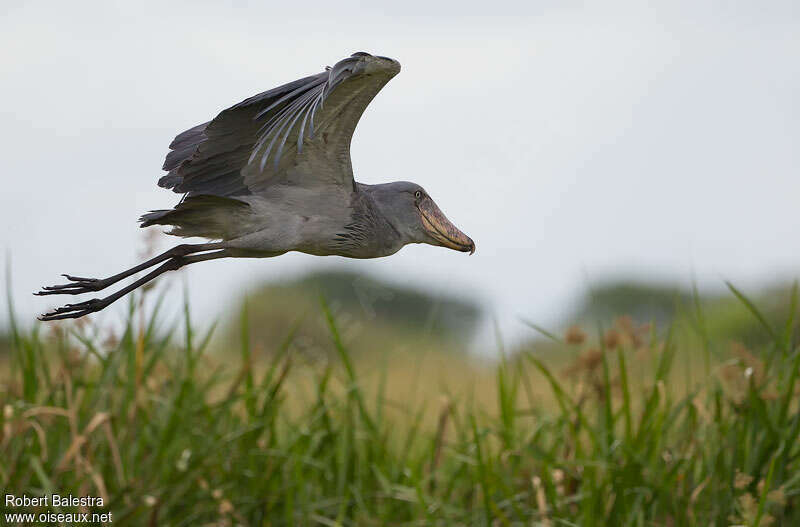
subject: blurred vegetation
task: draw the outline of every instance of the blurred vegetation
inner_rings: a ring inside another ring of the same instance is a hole
[[[569,318],[569,322],[584,321],[591,323],[600,322],[607,327],[614,318],[624,314],[629,316],[638,322],[651,322],[661,326],[671,324],[680,305],[689,305],[692,297],[691,292],[685,292],[675,285],[621,280],[623,281],[603,281],[593,285],[586,292],[579,308]]]
[[[617,316],[625,315],[640,323],[653,323],[662,329],[685,320],[685,314],[700,309],[709,338],[736,341],[749,346],[763,345],[770,335],[764,333],[761,321],[755,319],[745,303],[729,293],[713,293],[693,291],[675,285],[628,281],[604,281],[594,285],[586,292],[580,305],[573,314],[568,317],[569,322],[581,322],[590,326],[610,327]],[[766,321],[777,327],[788,318],[791,308],[792,284],[776,284],[757,292],[751,299],[758,305]]]
[[[10,333],[0,330],[0,357],[5,356],[9,354],[11,350],[11,337]]]
[[[230,526],[239,525],[444,525],[634,526],[705,527],[800,525],[800,359],[797,288],[786,291],[751,299],[732,287],[730,295],[710,298],[691,293],[661,326],[644,321],[631,302],[631,316],[615,317],[599,333],[585,322],[548,336],[548,354],[539,353],[539,342],[492,363],[435,349],[386,354],[386,342],[378,342],[377,353],[352,353],[344,308],[333,309],[315,297],[327,336],[321,361],[293,351],[292,320],[258,353],[253,337],[269,319],[244,310],[236,334],[222,343],[228,353],[207,353],[211,334],[192,327],[188,311],[181,327],[164,327],[159,312],[143,313],[139,300],[131,299],[127,326],[114,336],[84,320],[35,326],[31,331],[15,331],[9,363],[0,372],[0,487],[19,495],[64,494],[102,496],[106,504],[85,511],[114,513],[114,525]]]
[[[324,317],[319,308],[320,298],[326,298],[353,353],[389,348],[411,350],[438,348],[460,349],[471,340],[484,315],[481,306],[473,299],[426,291],[347,271],[323,271],[309,274],[291,281],[267,284],[246,298],[247,312],[251,328],[250,339],[257,349],[270,350],[275,342],[285,339],[290,329],[293,333],[292,345],[294,350],[313,355],[330,351],[330,334]],[[238,332],[235,319],[227,336],[234,337]]]

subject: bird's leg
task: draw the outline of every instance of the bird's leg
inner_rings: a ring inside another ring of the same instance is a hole
[[[67,304],[37,318],[42,321],[47,321],[71,318],[78,318],[103,309],[120,298],[149,282],[165,272],[176,270],[186,265],[202,261],[230,256],[229,250],[223,249],[202,254],[173,256],[162,265],[119,291],[101,299],[97,298],[74,304]]]
[[[201,252],[224,248],[221,243],[207,243],[205,244],[183,244],[176,246],[153,258],[115,275],[102,279],[77,277],[64,274],[62,275],[72,282],[66,284],[51,286],[44,286],[41,291],[33,294],[40,296],[59,294],[67,294],[74,295],[101,290],[141,271],[171,258]]]

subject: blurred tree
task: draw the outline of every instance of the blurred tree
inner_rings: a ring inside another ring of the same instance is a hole
[[[295,345],[311,352],[330,349],[330,335],[323,316],[320,300],[324,298],[334,314],[338,326],[349,347],[357,351],[404,347],[410,348],[431,347],[462,348],[471,340],[484,312],[476,301],[440,293],[433,293],[391,283],[375,278],[347,271],[323,271],[309,274],[292,281],[267,284],[247,298],[251,341],[267,350],[274,349],[287,335],[291,328],[296,328]]]
[[[570,320],[591,323],[601,322],[606,328],[617,316],[626,315],[641,323],[653,322],[660,326],[671,323],[680,305],[688,305],[691,300],[691,295],[681,290],[679,286],[629,281],[608,281],[592,286],[585,294],[581,306]]]
[[[608,328],[618,316],[629,316],[638,323],[654,323],[661,329],[674,322],[686,321],[690,322],[697,316],[692,292],[677,285],[627,281],[607,281],[591,287],[577,310],[565,320],[565,326],[575,322],[585,324],[590,328],[599,323]],[[718,340],[737,341],[753,348],[770,340],[768,333],[754,315],[730,292],[720,293],[702,293],[699,299],[705,327],[711,337]],[[781,331],[790,315],[792,285],[780,284],[747,294],[748,298],[755,304],[767,322],[777,331]]]

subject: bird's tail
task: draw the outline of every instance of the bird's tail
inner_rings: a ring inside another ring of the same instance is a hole
[[[173,227],[169,234],[184,237],[204,237],[210,239],[231,239],[240,235],[242,228],[247,222],[247,218],[250,207],[248,203],[231,198],[206,195],[188,196],[174,208],[166,210],[154,210],[141,216],[139,220],[142,228],[154,225],[168,225]]]

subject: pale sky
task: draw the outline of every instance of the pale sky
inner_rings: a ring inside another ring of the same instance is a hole
[[[360,261],[292,254],[273,259],[205,262],[182,271],[188,278],[193,309],[199,321],[224,318],[234,298],[261,280],[279,280],[312,268],[348,265],[362,271],[434,290],[463,291],[483,301],[509,337],[524,333],[518,317],[553,324],[590,282],[609,276],[624,275],[689,282],[694,276],[703,287],[719,287],[725,279],[752,288],[775,279],[797,277],[800,260],[800,170],[800,9],[798,2],[642,2],[405,2],[401,3],[303,2],[271,7],[272,2],[45,2],[5,0],[0,21],[0,131],[3,189],[0,193],[0,247],[10,254],[16,310],[25,322],[59,300],[29,295],[40,286],[61,282],[59,273],[106,277],[136,263],[144,234],[135,221],[143,211],[174,206],[179,196],[156,186],[167,145],[175,135],[250,95],[318,71],[357,50],[394,57],[404,69],[375,99],[356,130],[351,153],[357,180],[368,183],[409,180],[422,184],[452,220],[478,243],[474,257],[429,246],[410,246],[390,258]],[[172,287],[167,300],[173,309],[181,302],[181,287]],[[119,301],[103,317],[120,318],[125,302]],[[162,235],[162,250],[180,240]],[[180,277],[161,281],[178,286]]]

